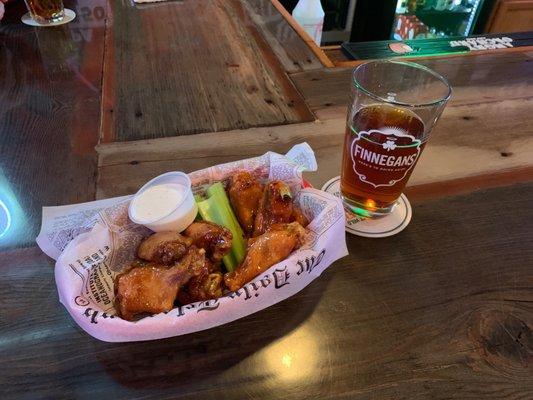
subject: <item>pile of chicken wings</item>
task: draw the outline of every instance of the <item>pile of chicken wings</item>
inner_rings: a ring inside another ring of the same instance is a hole
[[[152,234],[139,245],[136,260],[122,273],[115,278],[115,306],[118,313],[123,319],[134,320],[147,315],[170,311],[177,304],[184,305],[193,302],[218,298],[228,291],[235,291],[273,265],[287,258],[291,252],[300,247],[305,239],[307,220],[295,204],[289,187],[285,182],[276,180],[261,184],[259,180],[246,171],[240,171],[230,178],[227,190],[231,205],[247,239],[247,251],[243,261],[233,272],[224,272],[222,258],[231,250],[233,233],[224,227],[207,221],[195,221],[183,232],[160,232]]]

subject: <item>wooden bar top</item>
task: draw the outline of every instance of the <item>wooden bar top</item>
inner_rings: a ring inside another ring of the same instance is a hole
[[[156,6],[132,7],[128,0],[110,3],[109,13],[113,18],[105,39],[107,51],[104,62],[103,107],[102,142],[124,141],[246,128],[250,127],[310,121],[313,116],[287,76],[239,0],[203,0],[161,3]]]
[[[285,152],[294,144],[307,141],[316,153],[319,171],[306,177],[316,188],[339,173],[351,68],[326,68],[281,15],[274,0],[187,0],[138,5],[126,0],[65,0],[65,5],[77,12],[77,20],[58,28],[34,28],[20,24],[24,2],[7,2],[5,19],[0,22],[0,199],[15,217],[11,228],[0,239],[0,330],[0,399],[174,399],[532,399],[533,393],[533,51],[522,51],[420,61],[450,79],[454,94],[434,132],[406,191],[414,208],[410,226],[397,236],[376,240],[347,235],[349,255],[332,265],[322,276],[292,298],[240,320],[202,332],[158,341],[118,344],[100,342],[83,333],[59,302],[54,280],[54,263],[33,243],[40,226],[41,206],[68,204],[132,193],[152,176],[171,170],[189,171],[270,151]]]

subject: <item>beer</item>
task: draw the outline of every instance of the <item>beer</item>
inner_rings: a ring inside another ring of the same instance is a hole
[[[366,218],[379,218],[392,213],[415,167],[433,128],[451,95],[451,89],[446,79],[422,65],[403,61],[385,60],[363,63],[354,69],[351,101],[349,106],[344,145],[340,186],[340,190],[344,205],[349,210]]]
[[[348,120],[345,135],[341,180],[341,191],[345,201],[356,208],[370,211],[379,214],[380,210],[385,214],[390,211],[401,194],[416,164],[425,144],[423,138],[425,129],[422,120],[413,112],[406,108],[384,103],[365,106],[356,112],[352,120]]]
[[[25,0],[28,9],[33,19],[37,21],[42,23],[59,21],[63,19],[64,15],[64,8],[62,0]]]

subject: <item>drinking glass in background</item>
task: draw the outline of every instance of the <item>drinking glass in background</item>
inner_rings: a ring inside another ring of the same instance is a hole
[[[404,189],[435,124],[440,116],[451,94],[451,89],[446,79],[430,69],[416,63],[397,61],[372,61],[360,65],[354,69],[350,104],[348,114],[344,145],[341,178],[341,193],[345,206],[358,215],[369,218],[376,218],[388,215],[394,208]]]
[[[62,0],[25,0],[26,5],[32,18],[36,21],[43,24],[61,21],[64,17],[64,6]]]

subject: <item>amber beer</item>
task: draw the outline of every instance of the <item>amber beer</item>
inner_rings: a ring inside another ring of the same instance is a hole
[[[377,218],[385,216],[393,211],[417,163],[432,129],[442,112],[451,94],[451,89],[445,78],[427,68],[415,63],[392,60],[366,62],[355,68],[353,74],[352,98],[349,106],[344,145],[340,189],[345,207],[358,215],[369,218]]]
[[[371,211],[381,209],[386,209],[393,205],[401,194],[417,162],[424,145],[422,138],[424,131],[424,123],[410,110],[384,104],[365,106],[354,115],[352,122],[348,121],[346,130],[342,168],[341,190],[345,199],[359,205],[363,206]]]
[[[28,9],[33,19],[39,22],[54,22],[62,20],[64,16],[64,8],[62,0],[25,0]]]

